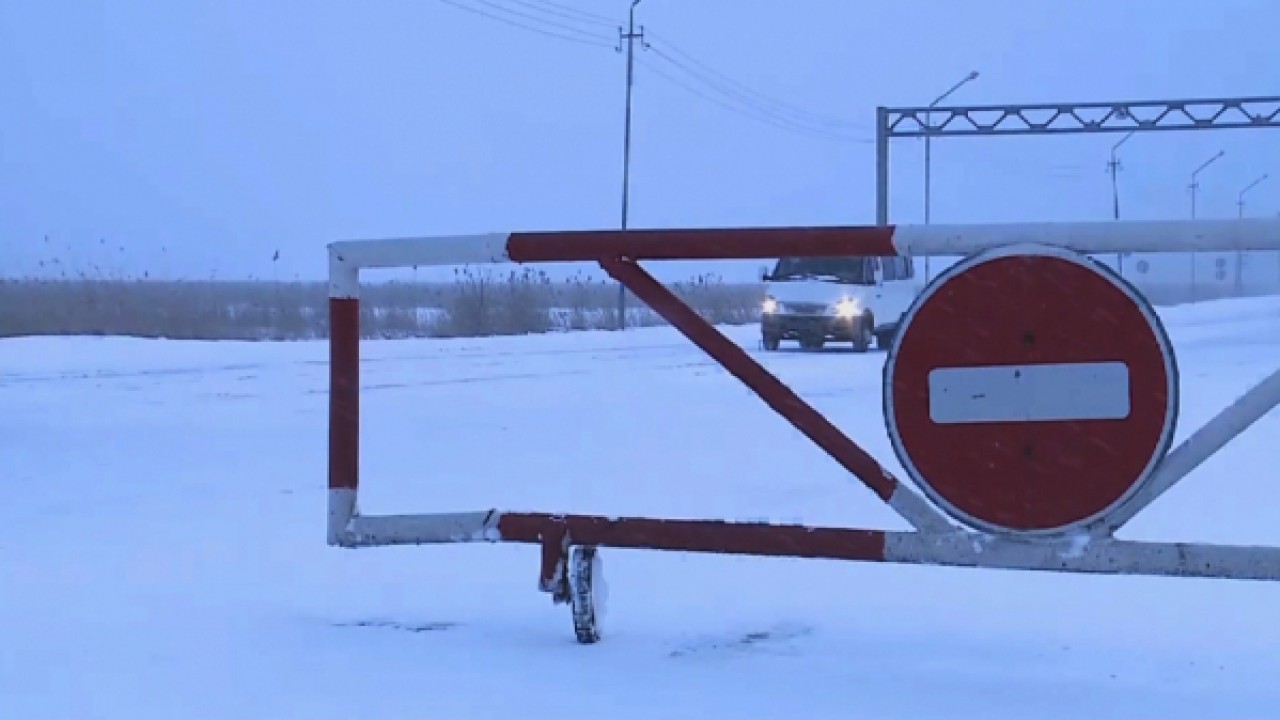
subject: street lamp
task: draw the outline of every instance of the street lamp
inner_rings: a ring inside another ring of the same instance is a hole
[[[1247,192],[1262,182],[1268,179],[1268,174],[1263,174],[1241,190],[1238,197],[1238,209],[1239,207],[1238,218],[1244,218],[1244,197]]]
[[[926,111],[926,122],[928,126],[925,133],[924,168],[925,173],[924,184],[924,223],[929,225],[931,217],[931,157],[932,113]],[[929,108],[935,107],[961,87],[979,77],[979,72],[975,70],[969,73],[963,78],[929,104]],[[925,282],[929,280],[929,258],[925,257]]]
[[[1224,155],[1225,151],[1220,150],[1217,154],[1210,158],[1192,173],[1192,180],[1189,186],[1191,194],[1191,218],[1196,219],[1196,201],[1197,191],[1199,186],[1197,178],[1199,173]]]
[[[1192,173],[1191,182],[1189,186],[1191,195],[1191,218],[1196,219],[1196,203],[1197,191],[1199,186],[1197,178],[1200,172],[1219,159],[1226,153],[1221,149],[1219,152],[1207,160]],[[1191,264],[1190,281],[1191,286],[1190,290],[1192,303],[1196,301],[1196,270],[1197,254],[1194,250],[1190,252],[1190,262]]]
[[[1118,193],[1118,172],[1120,164],[1116,151],[1138,131],[1134,130],[1128,133],[1112,146],[1108,166],[1111,178],[1113,193],[1113,219],[1118,221],[1120,216]],[[1123,276],[1123,261],[1124,253],[1116,253],[1117,271]]]
[[[1234,281],[1235,285],[1235,294],[1239,296],[1243,295],[1243,265],[1245,258],[1243,251],[1236,250],[1236,258],[1235,277]],[[1245,194],[1254,187],[1268,179],[1268,174],[1263,174],[1244,187],[1239,193],[1238,198],[1238,218],[1244,219],[1244,208],[1245,204],[1244,199]]]
[[[1120,167],[1120,163],[1117,156],[1117,150],[1138,131],[1134,130],[1125,135],[1122,139],[1115,143],[1111,149],[1108,167],[1111,177],[1113,192],[1113,219],[1119,220],[1120,216],[1118,193],[1118,181],[1117,174]]]

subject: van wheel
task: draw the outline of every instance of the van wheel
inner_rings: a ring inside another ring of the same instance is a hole
[[[873,338],[874,319],[872,315],[867,314],[862,317],[858,330],[852,342],[853,350],[860,353],[865,352],[869,349]]]
[[[877,348],[886,351],[890,348],[895,338],[895,332],[892,330],[886,330],[875,333]]]
[[[764,350],[772,352],[778,350],[780,346],[781,336],[769,333],[762,334],[762,345]]]
[[[815,351],[820,350],[824,347],[825,339],[820,335],[809,335],[807,336],[801,336],[800,343],[802,349]]]

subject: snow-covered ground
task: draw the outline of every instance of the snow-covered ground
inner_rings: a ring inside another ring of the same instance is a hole
[[[0,719],[45,719],[506,718],[521,716],[616,718],[1274,718],[1280,711],[1280,586],[1266,583],[1088,576],[603,550],[611,603],[604,642],[590,647],[574,643],[567,610],[536,590],[537,548],[487,545],[341,550],[324,545],[327,351],[324,343],[236,344],[89,338],[39,338],[0,341],[0,483],[5,499],[0,547]],[[368,342],[364,348],[362,506],[369,513],[489,508],[790,520],[898,529],[906,526],[740,385],[668,328],[516,338]],[[1279,410],[1266,417],[1129,526],[1128,537],[1280,544]],[[1180,439],[1280,363],[1280,300],[1267,298],[1172,308],[1163,312],[1179,352],[1183,392]],[[762,354],[766,364],[896,471],[879,410],[882,353]],[[726,331],[755,352],[756,328]]]

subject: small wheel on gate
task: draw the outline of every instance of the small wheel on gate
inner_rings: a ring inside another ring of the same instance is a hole
[[[596,547],[573,547],[569,564],[570,604],[575,635],[578,642],[584,644],[593,644],[601,639],[601,622],[603,618],[607,596],[607,588],[603,580],[602,563]]]

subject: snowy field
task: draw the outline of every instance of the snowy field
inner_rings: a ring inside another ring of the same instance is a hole
[[[1274,718],[1280,710],[1280,584],[1088,576],[603,550],[611,599],[603,643],[577,646],[566,609],[536,590],[537,547],[490,545],[342,550],[325,546],[327,347],[324,343],[260,344],[149,341],[118,338],[39,338],[0,341],[0,478],[7,501],[0,543],[0,719],[26,720],[512,718],[975,718]],[[369,513],[488,508],[767,519],[905,529],[896,517],[750,393],[668,328],[497,339],[368,342],[363,351],[362,506]],[[1266,417],[1125,529],[1129,538],[1280,544],[1280,410]],[[1164,310],[1182,369],[1180,439],[1280,363],[1280,299],[1221,302]],[[767,365],[896,471],[880,414],[881,353],[761,354]],[[727,330],[755,353],[758,330]]]

